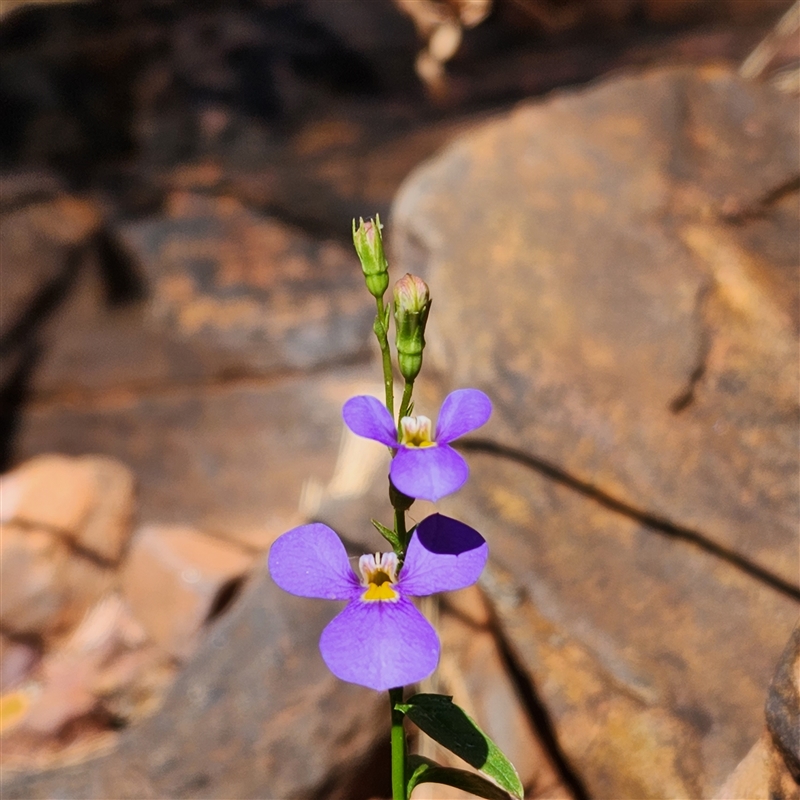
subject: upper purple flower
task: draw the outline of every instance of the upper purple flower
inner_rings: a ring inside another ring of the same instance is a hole
[[[423,416],[401,418],[399,433],[390,413],[380,401],[370,396],[358,396],[346,401],[343,410],[344,421],[354,433],[397,449],[397,453],[391,464],[390,473],[392,482],[398,490],[407,496],[436,502],[442,497],[458,490],[468,478],[468,467],[465,461],[448,443],[483,425],[491,416],[492,406],[487,394],[475,389],[461,389],[453,392],[444,399],[438,418],[437,435],[434,439],[431,420]]]
[[[413,534],[399,576],[397,556],[393,553],[366,555],[359,560],[360,579],[352,571],[344,546],[334,531],[322,523],[300,526],[280,536],[271,547],[268,562],[271,576],[282,589],[298,596],[349,601],[347,607],[324,628],[320,641],[321,654],[329,669],[340,679],[381,691],[417,682],[428,676],[436,667],[439,655],[439,642],[436,632],[408,598],[464,588],[476,582],[488,558],[488,547],[482,536],[468,525],[435,513],[421,522]]]

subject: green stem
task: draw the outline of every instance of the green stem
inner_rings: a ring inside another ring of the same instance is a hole
[[[413,389],[413,381],[411,382],[406,381],[404,388],[403,395],[400,407],[400,411],[398,417],[398,421],[404,417],[407,416],[410,408]]]
[[[394,508],[395,526],[395,531],[402,547],[402,553],[398,554],[402,560],[405,554],[405,550],[408,544],[407,538],[408,534],[406,529],[405,510],[401,508]]]
[[[385,404],[391,415],[394,416],[393,393],[393,376],[391,356],[388,338],[388,332],[387,327],[384,323],[386,314],[383,297],[376,298],[377,310],[377,315],[373,329],[378,340],[382,355],[382,360],[385,394]]]
[[[403,689],[401,687],[388,690],[389,694],[391,710],[391,748],[392,770],[392,800],[407,800],[406,789],[406,743],[403,722],[403,713],[395,709],[395,705],[403,702]]]

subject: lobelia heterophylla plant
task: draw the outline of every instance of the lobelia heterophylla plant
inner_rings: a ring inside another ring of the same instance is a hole
[[[429,676],[438,664],[440,645],[436,632],[409,598],[465,588],[478,580],[488,557],[488,547],[481,534],[465,524],[437,512],[408,531],[405,514],[417,498],[435,502],[462,487],[469,475],[466,462],[449,443],[486,423],[491,413],[491,401],[482,391],[464,388],[448,394],[440,410],[435,431],[430,418],[412,415],[414,382],[420,372],[425,344],[424,333],[431,302],[427,285],[419,278],[408,273],[395,284],[393,301],[388,305],[383,301],[389,284],[388,264],[383,249],[380,220],[353,223],[353,238],[367,286],[376,301],[377,313],[373,328],[381,349],[386,405],[369,395],[350,398],[343,408],[344,421],[353,432],[386,445],[392,452],[389,496],[394,512],[393,528],[371,521],[392,547],[392,552],[363,555],[354,573],[341,540],[331,528],[319,523],[300,526],[278,537],[269,552],[269,570],[277,585],[291,593],[306,597],[346,601],[346,607],[325,627],[320,640],[321,655],[332,672],[343,680],[390,694],[393,800],[407,800],[415,786],[427,782],[451,785],[490,800],[522,797],[523,788],[511,763],[449,696],[421,693],[404,700],[404,688]],[[407,752],[404,718],[408,718],[426,733],[491,779],[468,771],[448,768]],[[404,381],[404,391],[395,423],[392,357],[388,339],[391,314],[395,320],[397,364]]]

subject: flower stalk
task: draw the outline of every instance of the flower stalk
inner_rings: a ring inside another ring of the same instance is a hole
[[[406,741],[403,721],[405,715],[397,709],[397,705],[403,702],[403,687],[398,687],[389,690],[389,696],[391,712],[391,758],[392,796],[393,800],[407,800],[406,787]]]

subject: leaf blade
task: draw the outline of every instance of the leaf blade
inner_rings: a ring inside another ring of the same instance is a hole
[[[421,756],[410,756],[408,760],[409,768],[409,776],[407,782],[407,793],[409,797],[415,787],[424,783],[436,783],[461,789],[485,800],[509,800],[509,795],[505,791],[481,776],[464,770],[444,767],[432,761]]]
[[[521,799],[524,791],[517,772],[511,763],[495,744],[462,709],[452,702],[452,698],[444,695],[422,693],[413,696],[404,703],[395,706],[429,736],[489,777],[512,796]]]

